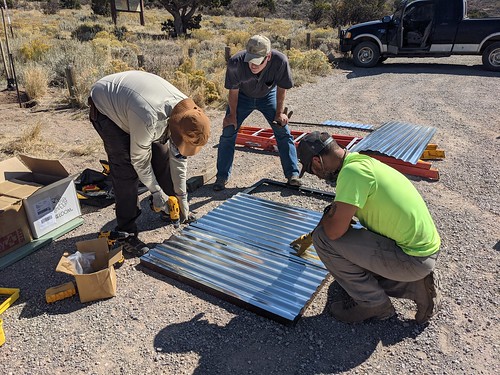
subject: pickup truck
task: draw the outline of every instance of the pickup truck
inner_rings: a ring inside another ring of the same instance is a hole
[[[500,71],[500,18],[468,19],[467,14],[467,0],[406,0],[401,3],[392,16],[386,16],[377,21],[372,21],[354,25],[346,29],[339,29],[340,51],[346,53],[352,53],[353,61],[356,66],[370,68],[390,57],[447,57],[453,55],[482,55],[482,61],[485,68],[494,71]]]

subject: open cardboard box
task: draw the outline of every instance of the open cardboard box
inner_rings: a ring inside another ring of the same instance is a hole
[[[66,273],[74,276],[77,286],[79,296],[81,302],[88,302],[115,296],[117,287],[116,274],[113,265],[122,258],[122,247],[109,251],[107,240],[105,237],[76,243],[77,250],[82,253],[95,253],[95,259],[92,265],[94,272],[83,274],[78,274],[72,262],[68,259],[69,253],[63,254],[56,268],[56,271]]]
[[[0,257],[9,253],[30,242],[32,238],[29,226],[25,212],[21,199],[0,195]]]
[[[73,179],[59,161],[32,158],[24,155],[16,157],[0,162],[0,196],[14,198],[22,200],[24,209],[26,214],[33,238],[38,238],[81,215],[81,211]],[[3,227],[0,231],[0,239],[3,233]]]

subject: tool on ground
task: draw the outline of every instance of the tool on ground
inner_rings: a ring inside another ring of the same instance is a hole
[[[48,288],[45,293],[46,303],[52,303],[76,295],[77,291],[76,286],[74,282],[66,282],[68,283],[61,284],[54,287]]]
[[[124,240],[133,236],[136,236],[132,233],[131,233],[123,231],[102,231],[98,233],[98,238],[106,238],[107,240],[108,246],[110,250],[114,248],[117,244],[116,245],[117,241],[119,241]],[[123,254],[119,261],[114,264],[115,269],[116,268],[120,268],[123,264],[125,260]]]
[[[108,175],[110,174],[110,166],[108,161],[104,160],[99,160],[100,164],[102,165],[103,169],[102,173]]]
[[[21,289],[15,288],[0,288],[0,295],[8,295],[7,299],[3,302],[0,305],[0,314],[1,314],[9,307],[19,298],[20,290]]]
[[[312,239],[312,232],[308,232],[310,233],[304,234],[302,235],[290,243],[290,247],[291,247],[296,251],[295,254],[296,255],[301,257],[312,244],[313,240]]]
[[[168,211],[168,216],[165,212],[158,208],[154,206],[153,202],[153,198],[154,197],[150,196],[150,207],[153,211],[158,213],[162,212],[162,219],[169,220],[173,224],[175,228],[178,228],[180,224],[180,209],[177,197],[173,196],[168,196],[167,204],[169,212]]]

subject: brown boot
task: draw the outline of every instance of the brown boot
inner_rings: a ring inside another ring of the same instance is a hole
[[[329,312],[337,320],[347,323],[358,323],[369,319],[380,320],[385,320],[395,315],[395,310],[390,300],[388,299],[381,304],[375,305],[364,303],[358,303],[352,299],[342,301],[334,302],[330,305]]]
[[[417,305],[417,312],[415,316],[415,319],[418,324],[425,324],[430,318],[436,314],[440,307],[440,303],[441,297],[439,287],[440,289],[440,280],[436,272],[432,272],[423,279],[420,287],[415,292],[414,300]]]

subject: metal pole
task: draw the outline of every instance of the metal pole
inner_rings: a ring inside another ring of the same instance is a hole
[[[288,121],[289,126],[290,125],[294,125],[313,126],[336,127],[339,128],[349,128],[349,129],[365,131],[371,132],[375,129],[367,128],[359,128],[350,126],[331,124],[333,125],[328,124],[320,123],[297,122],[293,121]]]
[[[8,15],[8,10],[6,0],[4,0],[4,7],[7,14],[7,18],[9,26],[9,28],[11,32],[11,36],[14,37],[13,30],[9,14]]]
[[[9,72],[9,68],[11,64],[12,64],[12,68],[13,66],[13,61],[9,62],[12,63],[7,65],[5,57],[3,55],[4,59],[4,63],[8,66],[6,67],[7,85],[7,89],[9,90],[13,90],[14,86],[15,83],[17,88],[17,83],[15,82],[15,78],[13,72],[13,67]],[[10,51],[9,42],[6,25],[5,19],[4,8],[0,8],[1,10],[3,26],[5,35],[6,45],[6,52],[9,57],[11,56]],[[2,48],[2,55],[4,54],[3,47]]]
[[[13,77],[15,83],[18,100],[20,108],[22,108],[22,104],[19,91],[16,74],[15,72],[14,61],[12,54],[13,53],[9,53],[9,57],[11,62]]]

